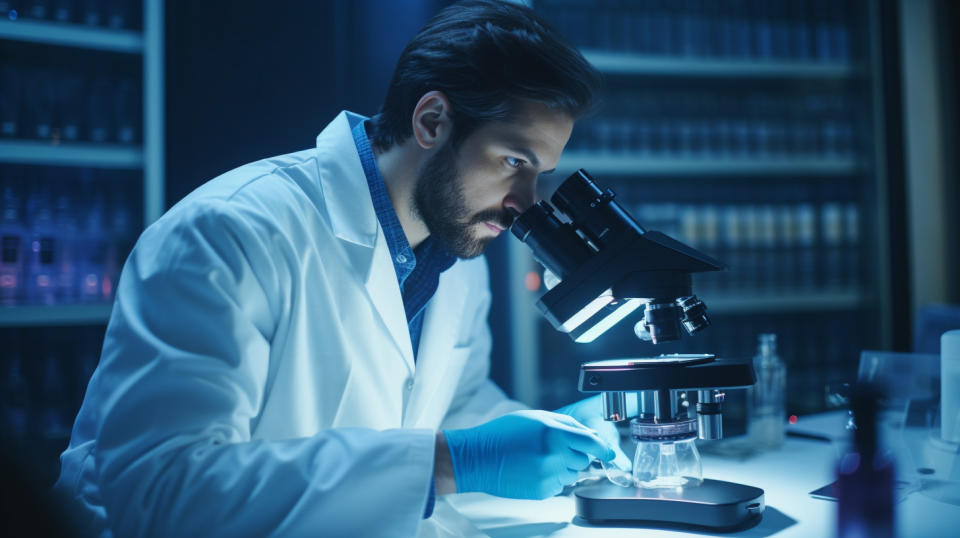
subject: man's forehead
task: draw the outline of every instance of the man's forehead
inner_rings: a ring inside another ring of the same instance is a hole
[[[534,101],[520,101],[514,107],[510,118],[507,123],[511,125],[515,128],[538,128],[551,127],[562,128],[569,124],[572,125],[573,121],[569,114],[565,111],[551,108],[542,103]]]
[[[486,126],[491,133],[495,133],[498,138],[505,142],[527,145],[556,142],[564,144],[569,135],[573,125],[573,120],[566,112],[550,109],[539,103],[534,103],[540,107],[530,105],[516,110],[509,119],[501,122],[491,122]]]
[[[527,146],[536,144],[539,139],[535,136],[536,130],[529,127],[525,128],[510,123],[502,122],[491,130],[491,134],[495,134],[496,140],[506,145],[519,146]]]

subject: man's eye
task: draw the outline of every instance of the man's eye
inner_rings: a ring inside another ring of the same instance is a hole
[[[506,162],[510,167],[519,169],[518,168],[522,167],[525,162],[524,160],[513,157],[506,157]]]

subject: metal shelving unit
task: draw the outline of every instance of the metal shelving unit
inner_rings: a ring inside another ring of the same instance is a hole
[[[20,164],[91,167],[98,168],[131,169],[140,169],[144,167],[144,154],[141,146],[126,146],[114,144],[72,143],[53,144],[45,141],[21,140],[2,140],[0,144],[0,162]]]
[[[594,174],[604,175],[709,176],[770,176],[803,175],[827,177],[852,174],[860,170],[857,161],[852,158],[757,158],[751,159],[737,158],[723,159],[650,157],[639,155],[606,155],[599,151],[565,151],[557,167],[556,175],[562,176],[583,168]]]
[[[857,309],[865,303],[864,297],[858,291],[839,291],[831,292],[800,293],[738,296],[731,294],[716,294],[711,296],[709,300],[709,311],[714,314],[771,313],[793,312],[848,311]]]
[[[142,31],[106,28],[76,24],[24,19],[0,20],[0,41],[14,41],[74,49],[92,50],[139,56],[142,62],[143,145],[134,145],[79,143],[56,143],[33,140],[0,140],[0,163],[138,170],[143,170],[142,207],[144,227],[157,220],[164,209],[164,0],[142,0]],[[0,307],[0,327],[17,327],[104,324],[109,317],[112,304],[67,304],[48,306],[27,305]]]
[[[122,53],[139,54],[144,53],[144,37],[139,31],[111,29],[43,21],[21,20],[0,20],[0,39],[106,51]]]
[[[584,56],[599,70],[610,75],[650,76],[655,77],[714,78],[740,79],[759,78],[800,79],[824,79],[843,80],[857,75],[861,71],[854,64],[846,62],[769,61],[717,59],[707,59],[646,55],[588,49],[582,49]]]
[[[33,305],[0,308],[0,327],[24,327],[81,325],[102,324],[109,318],[112,308],[112,304],[87,304],[53,305],[49,306]]]

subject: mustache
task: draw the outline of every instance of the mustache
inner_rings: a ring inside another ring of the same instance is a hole
[[[513,223],[515,218],[513,212],[505,209],[504,210],[490,209],[478,213],[472,218],[468,224],[473,224],[485,222],[491,222],[504,229],[508,229]]]

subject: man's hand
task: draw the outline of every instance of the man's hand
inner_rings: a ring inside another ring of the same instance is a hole
[[[615,425],[611,422],[602,419],[602,404],[601,395],[596,395],[562,407],[554,412],[569,416],[588,428],[592,429],[603,439],[614,448],[616,454],[613,463],[622,470],[629,471],[632,467],[632,460],[621,450],[619,433]]]
[[[480,491],[503,497],[530,499],[543,499],[560,493],[564,486],[574,483],[579,471],[586,468],[595,457],[610,462],[616,455],[614,448],[592,431],[568,416],[544,411],[527,410],[508,414],[474,428],[442,431],[448,447],[458,492]]]

